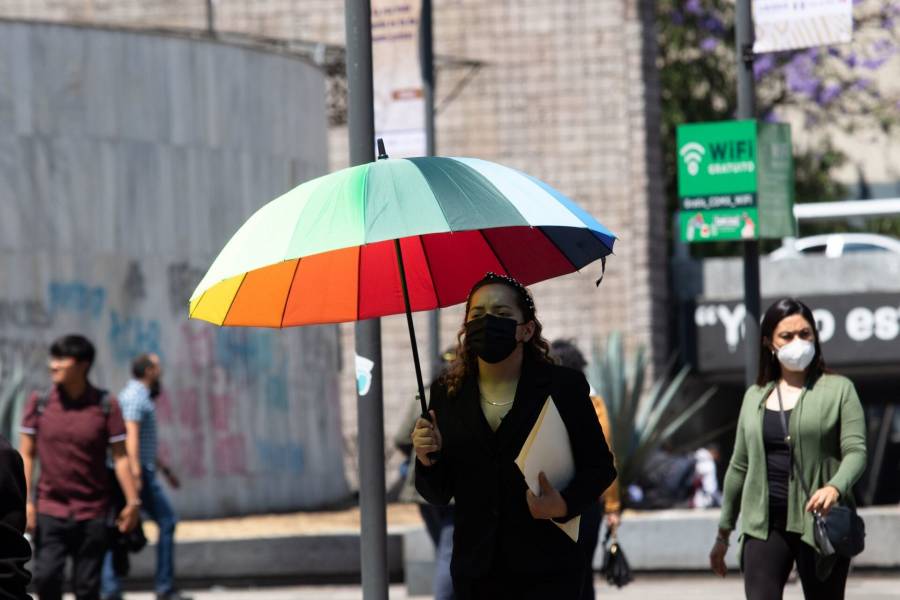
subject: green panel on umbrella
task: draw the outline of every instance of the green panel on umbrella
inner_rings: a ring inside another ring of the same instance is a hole
[[[487,223],[496,226],[530,225],[506,198],[481,174],[457,161],[449,158],[430,157],[409,159],[424,175],[446,218],[452,231],[480,229]]]
[[[357,245],[365,243],[364,230],[365,190],[367,173],[371,165],[361,165],[319,179],[319,183],[296,220],[296,227],[284,258],[294,258]]]
[[[449,227],[444,215],[423,175],[413,163],[407,160],[397,160],[387,159],[373,164],[366,181],[366,242],[369,243],[424,234],[448,231]]]

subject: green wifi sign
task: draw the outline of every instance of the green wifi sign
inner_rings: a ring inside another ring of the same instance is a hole
[[[708,208],[735,208],[755,205],[753,196],[757,189],[756,166],[756,122],[751,120],[681,125],[677,129],[679,195],[682,199],[682,208],[689,210]],[[712,207],[703,201],[711,197]]]
[[[682,239],[689,242],[753,239],[791,235],[795,227],[792,214],[793,194],[793,169],[789,127],[783,124],[757,123],[754,119],[680,125],[677,130],[677,153],[678,185],[681,208],[680,217]]]

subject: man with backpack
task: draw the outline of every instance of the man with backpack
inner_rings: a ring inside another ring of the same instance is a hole
[[[89,340],[79,335],[67,335],[56,340],[50,347],[48,364],[52,385],[48,392],[32,394],[26,406],[21,429],[20,449],[23,459],[28,501],[26,507],[27,528],[35,538],[35,584],[40,600],[61,600],[66,557],[72,556],[73,589],[77,600],[95,600],[99,599],[101,567],[108,544],[109,499],[111,494],[106,452],[111,451],[116,477],[126,498],[126,506],[115,518],[117,528],[124,533],[133,529],[138,520],[140,503],[135,483],[130,471],[125,446],[125,427],[118,404],[108,393],[93,386],[87,379],[95,357],[95,349]],[[33,492],[34,458],[41,464],[36,503]]]

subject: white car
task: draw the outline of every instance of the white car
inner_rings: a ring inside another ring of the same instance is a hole
[[[864,233],[835,233],[799,238],[784,238],[782,246],[768,255],[769,259],[774,261],[805,256],[816,255],[834,258],[842,256],[846,254],[860,252],[888,252],[900,254],[900,240],[881,235]]]

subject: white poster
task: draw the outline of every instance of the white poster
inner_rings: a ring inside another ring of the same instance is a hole
[[[853,0],[753,0],[753,15],[755,35],[754,52],[759,53],[773,52],[831,44],[848,43],[852,40],[853,21],[852,16]]]
[[[388,155],[393,158],[424,156],[426,151],[425,115],[424,92],[419,59],[419,27],[421,11],[421,0],[372,0],[373,85],[374,89],[374,112],[376,137],[383,137]]]

